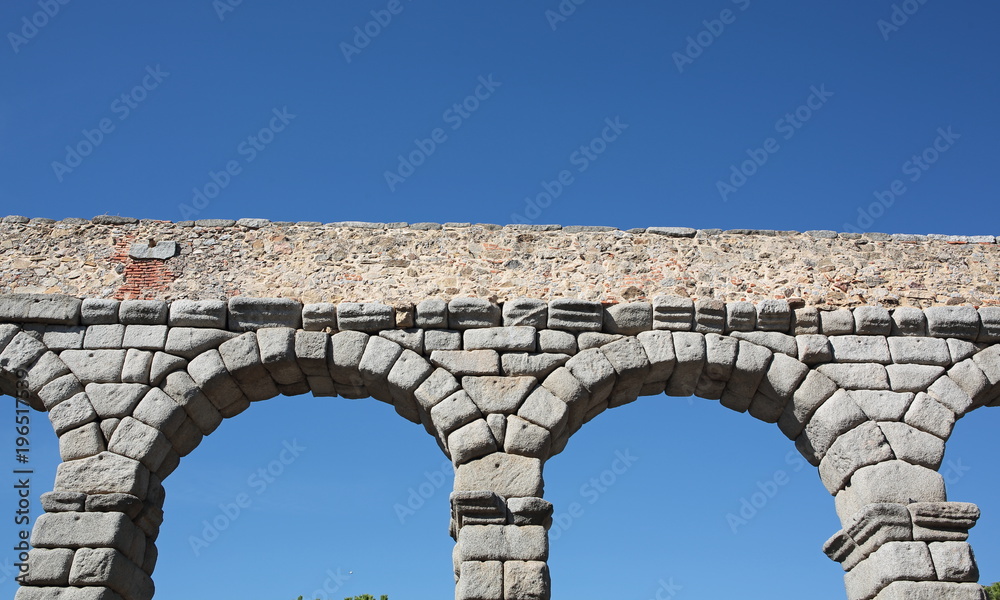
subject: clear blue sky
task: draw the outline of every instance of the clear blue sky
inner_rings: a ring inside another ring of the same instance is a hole
[[[460,221],[788,229],[851,229],[907,233],[1000,234],[996,223],[999,146],[996,3],[929,0],[893,17],[893,1],[785,4],[746,0],[687,3],[585,1],[563,20],[557,2],[245,2],[223,13],[211,0],[170,4],[70,2],[46,19],[37,1],[11,0],[1,6],[0,199],[1,213],[57,218],[114,214],[157,219],[265,217],[275,220]],[[159,542],[158,597],[289,599],[322,587],[330,572],[353,573],[330,598],[368,592],[402,600],[438,599],[452,595],[447,490],[441,489],[402,524],[393,507],[443,465],[432,439],[379,402],[298,397],[261,403],[211,436],[168,482],[167,519]],[[584,428],[546,470],[547,496],[562,514],[575,501],[584,511],[551,545],[555,598],[653,598],[662,580],[682,587],[676,598],[702,599],[735,592],[748,599],[784,597],[843,598],[840,570],[818,548],[838,527],[831,500],[814,471],[786,458],[792,447],[775,428],[704,401],[657,397],[609,412]],[[999,415],[982,410],[957,426],[946,460],[956,465],[950,497],[980,503],[985,515],[972,536],[985,582],[1000,580],[1000,512],[993,455]],[[188,540],[243,492],[253,501],[217,540],[195,557]],[[725,518],[780,469],[788,483],[735,535]],[[37,494],[50,488],[56,462],[55,441],[40,414],[34,434]],[[283,440],[306,449],[266,489],[248,477],[281,456]],[[638,460],[595,500],[587,481],[602,474],[620,450]],[[524,199],[561,186],[553,202],[531,209]],[[0,571],[2,592],[13,595],[9,573]]]

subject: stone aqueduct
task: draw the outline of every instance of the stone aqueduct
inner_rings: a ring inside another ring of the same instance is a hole
[[[150,600],[158,531],[163,521],[164,482],[204,437],[257,401],[285,393],[375,399],[391,404],[401,417],[423,426],[457,467],[450,511],[457,599],[466,600],[549,599],[548,532],[553,506],[542,498],[544,461],[565,449],[573,433],[603,412],[648,395],[698,396],[775,425],[812,465],[833,497],[842,526],[822,547],[844,569],[847,594],[852,600],[981,599],[976,563],[966,538],[980,514],[975,504],[949,501],[939,469],[954,422],[980,406],[1000,406],[1000,251],[993,237],[902,236],[658,228],[625,231],[597,227],[278,223],[256,220],[171,223],[104,216],[89,221],[4,218],[0,230],[0,389],[47,413],[58,437],[62,463],[31,534],[32,549],[17,600]]]

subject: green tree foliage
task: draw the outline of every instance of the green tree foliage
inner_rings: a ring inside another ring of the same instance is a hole
[[[984,588],[988,600],[1000,600],[1000,581],[989,586]]]

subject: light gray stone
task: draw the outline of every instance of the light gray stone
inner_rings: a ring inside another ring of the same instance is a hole
[[[573,357],[566,363],[566,367],[573,376],[577,380],[587,389],[591,396],[591,406],[608,398],[615,382],[616,373],[612,364],[599,349],[591,349],[579,353]]]
[[[927,336],[927,322],[923,310],[913,307],[901,307],[893,310],[891,314],[892,325],[891,326],[891,334],[894,336]]]
[[[766,299],[756,304],[757,314],[757,328],[764,331],[773,331],[786,332],[790,331],[791,317],[791,311],[788,302],[784,300]]]
[[[551,448],[551,434],[547,429],[515,415],[508,415],[505,435],[503,444],[504,452],[511,454],[544,459],[548,458]]]
[[[66,364],[81,383],[108,383],[120,381],[121,374],[124,366],[126,350],[65,350],[60,355],[60,359]]]
[[[328,328],[333,329],[338,328],[337,312],[337,308],[336,304],[330,303],[315,303],[304,305],[302,309],[302,326],[304,330],[318,332]]]
[[[132,244],[129,251],[129,256],[134,259],[141,260],[166,260],[175,256],[178,252],[178,244],[174,241],[160,241],[152,245],[139,243]]]
[[[915,396],[911,393],[900,393],[884,391],[857,390],[849,392],[850,396],[870,420],[877,421],[902,421],[905,414]]]
[[[181,457],[187,456],[200,444],[204,437],[197,426],[190,419],[186,418],[177,429],[168,438],[175,452]],[[161,470],[164,465],[161,464]]]
[[[786,402],[791,399],[794,392],[803,381],[809,371],[808,367],[794,359],[779,353],[775,353],[767,371],[758,388],[759,393],[778,401],[782,408]]]
[[[237,296],[230,299],[228,303],[228,328],[238,332],[251,331],[267,327],[289,327],[295,329],[301,327],[302,311],[302,304],[295,300],[284,298],[254,298]]]
[[[903,581],[896,581],[891,583],[876,596],[876,600],[984,600],[982,587],[973,583],[921,582]]]
[[[973,400],[972,408],[982,405],[987,396],[992,390],[993,384],[975,360],[967,359],[952,366],[948,371],[948,377],[967,395]]]
[[[300,331],[295,331],[294,348],[294,353],[297,363],[303,374],[307,376],[329,378],[329,372],[327,364],[330,359],[330,338],[327,334],[317,331]]]
[[[823,455],[819,468],[821,480],[829,492],[834,495],[845,486],[854,472],[863,467],[894,459],[893,453],[882,431],[875,423],[868,421],[839,436]]]
[[[888,343],[893,363],[909,363],[929,365],[949,366],[952,362],[947,342],[942,339],[923,337],[889,337]]]
[[[591,403],[590,394],[581,382],[573,376],[567,367],[560,367],[554,371],[542,382],[542,386],[567,405],[569,414],[567,424],[568,432],[573,433],[581,426]]]
[[[109,324],[107,325],[94,325],[87,327],[83,347],[86,349],[118,349],[122,347],[126,326],[118,324]]]
[[[566,427],[568,419],[568,406],[545,387],[536,387],[528,396],[517,411],[517,415],[550,431],[554,437],[558,437]]]
[[[952,338],[948,338],[947,341],[953,364],[957,363],[974,356],[979,350],[976,345],[969,341]]]
[[[128,325],[125,330],[125,334],[122,342],[122,346],[128,348],[134,348],[144,350],[164,350],[167,336],[167,325]]]
[[[111,299],[91,299],[89,298],[82,301],[80,323],[85,325],[113,324],[118,322],[118,317],[120,301]]]
[[[279,386],[301,384],[305,377],[298,365],[295,349],[296,331],[290,328],[278,327],[280,328],[264,328],[257,330],[256,337],[262,363]],[[398,348],[397,344],[389,343]]]
[[[918,393],[905,414],[904,422],[916,428],[934,435],[945,441],[949,438],[955,423],[955,414],[926,393]]]
[[[168,332],[164,351],[169,354],[179,356],[189,360],[208,350],[217,348],[224,342],[239,336],[235,332],[218,329],[182,327],[171,327]]]
[[[983,343],[991,343],[1000,341],[1000,307],[996,306],[984,307],[979,308],[979,313],[981,325],[980,334],[976,341]]]
[[[34,548],[28,554],[28,559],[24,562],[31,567],[20,579],[25,585],[38,586],[67,586],[74,553],[73,549],[63,548],[46,549]]]
[[[869,363],[855,363],[853,364],[822,364],[815,368],[821,372],[843,388],[849,390],[861,389],[880,390],[891,390],[885,365]]]
[[[547,564],[542,561],[507,561],[503,563],[504,571],[503,581],[504,585],[504,598],[512,599],[537,600],[548,600],[550,596],[550,578]]]
[[[182,407],[189,417],[199,428],[204,435],[212,433],[219,425],[223,418],[218,410],[202,392],[186,372],[182,371],[169,374],[162,384],[162,388],[176,403]]]
[[[468,350],[474,350],[491,349],[501,351],[524,352],[534,352],[536,348],[536,329],[528,326],[515,326],[513,327],[493,327],[465,330],[463,334],[463,349]]]
[[[578,351],[582,351],[601,347],[607,344],[623,339],[625,336],[618,334],[610,334],[598,332],[583,332],[577,335],[577,343]]]
[[[795,339],[797,347],[797,357],[800,362],[809,365],[819,364],[829,362],[833,360],[833,353],[827,336],[820,334],[813,335],[797,335]]]
[[[459,390],[435,405],[430,411],[431,420],[443,438],[459,428],[484,416],[465,390]]]
[[[925,309],[929,336],[935,337],[965,339],[973,341],[977,339],[979,335],[980,325],[979,314],[975,308],[970,306],[935,306]]]
[[[54,294],[27,294],[15,293],[0,295],[0,321],[13,322],[26,322],[50,324],[77,325],[80,321],[82,301],[69,296]]]
[[[695,310],[693,301],[689,298],[670,296],[654,296],[653,301],[653,329],[676,331],[691,331],[694,326],[694,318]]]
[[[782,333],[773,331],[769,332],[759,331],[753,332],[732,332],[732,337],[742,340],[767,348],[773,352],[784,354],[793,358],[798,358],[798,345],[795,337]]]
[[[448,327],[448,314],[447,303],[439,299],[430,299],[419,302],[416,306],[416,310],[415,323],[416,327],[426,329],[443,329]]]
[[[237,407],[244,405],[249,406],[249,402],[228,371],[218,350],[210,350],[203,353],[188,363],[187,372],[205,394],[220,411],[223,416],[235,416]]]
[[[78,394],[73,397],[61,403],[50,410],[48,415],[56,434],[61,436],[64,432],[74,429],[97,419],[97,414],[86,394]]]
[[[169,307],[168,324],[172,327],[193,327],[226,329],[227,305],[223,300],[176,300],[171,302]]]
[[[159,388],[152,388],[145,395],[136,408],[132,416],[141,422],[160,431],[167,437],[171,437],[188,417],[183,407],[167,394]]]
[[[376,332],[380,330],[395,328],[395,312],[393,307],[378,303],[365,303],[346,302],[338,304],[337,315],[338,328],[344,331],[349,330],[369,332]]]
[[[948,376],[945,376],[938,379],[927,388],[927,392],[936,400],[948,408],[959,417],[967,413],[973,406],[973,399]]]
[[[85,335],[87,328],[82,326],[50,325],[45,328],[42,341],[49,350],[58,352],[59,351],[69,349],[82,349]]]
[[[888,309],[876,306],[860,306],[853,310],[855,332],[859,335],[883,336],[890,335],[892,323]]]
[[[138,461],[151,471],[156,471],[171,448],[169,441],[161,432],[131,417],[124,417],[116,429],[108,445],[109,451]]]
[[[740,397],[749,399],[753,397],[766,373],[773,358],[773,353],[766,348],[744,341],[740,341],[734,371],[727,386],[727,390]]]
[[[458,330],[488,327],[498,327],[501,323],[501,311],[499,306],[485,299],[477,298],[455,298],[448,303],[448,328]]]
[[[430,360],[434,366],[445,368],[455,376],[476,375],[500,375],[500,361],[499,354],[494,350],[452,351],[435,350],[431,353]]]
[[[463,561],[461,565],[456,591],[456,600],[503,600],[504,596],[503,581],[503,561]]]
[[[439,329],[437,330],[426,330],[424,333],[424,352],[429,353],[438,350],[462,350],[462,332],[453,330],[447,330]]]
[[[537,338],[538,347],[540,351],[550,353],[557,353],[570,355],[574,354],[578,351],[577,338],[572,333],[548,329],[538,331]]]
[[[599,302],[571,299],[556,299],[549,302],[547,327],[551,329],[570,331],[601,331],[603,324],[603,307]]]
[[[631,303],[616,304],[607,308],[604,313],[604,331],[613,334],[633,335],[653,328],[653,312],[652,305],[647,302],[633,302]]]
[[[25,332],[19,332],[13,337],[0,354],[0,369],[15,375],[21,369],[28,370],[47,350],[43,343]],[[82,351],[69,350],[62,353],[77,352]]]
[[[460,529],[458,542],[460,556],[463,561],[472,560],[486,561],[497,560],[545,561],[548,557],[548,538],[543,526],[492,525],[470,525]]]
[[[498,452],[457,465],[454,486],[454,491],[478,491],[489,490],[506,499],[526,497],[541,497],[543,492],[542,469],[542,461],[539,459]]]
[[[328,364],[331,377],[337,383],[357,386],[362,384],[361,376],[358,370],[365,348],[369,341],[370,336],[364,333],[355,331],[343,331],[331,336],[331,360]]]
[[[726,331],[753,331],[756,327],[757,312],[753,303],[744,301],[730,302],[726,304]]]
[[[694,326],[694,331],[701,333],[723,333],[726,329],[726,303],[720,300],[704,299],[695,302]]]
[[[410,328],[404,329],[383,330],[378,332],[379,336],[394,342],[407,349],[419,354],[424,354],[425,350],[424,337],[425,337],[424,330]],[[458,348],[450,348],[451,349],[461,349],[460,343]],[[449,349],[449,348],[434,348],[437,349]]]
[[[398,413],[405,418],[419,424],[420,420],[417,401],[414,395],[415,390],[434,372],[434,368],[420,355],[406,348],[401,354],[392,367],[386,379]]]
[[[890,364],[892,360],[888,344],[885,337],[872,335],[859,335],[855,336],[833,336],[828,338],[831,345],[834,360],[840,363],[871,363]]]
[[[434,406],[460,389],[460,385],[456,379],[445,369],[438,368],[434,370],[426,380],[418,386],[414,393],[416,399],[423,410],[429,413]]]
[[[124,513],[131,519],[134,519],[139,513],[143,507],[143,503],[135,496],[130,494],[116,493],[111,493],[107,494],[94,494],[85,497],[86,512],[101,512]]]
[[[839,390],[820,406],[806,425],[803,435],[802,444],[806,444],[816,459],[821,460],[834,442],[842,435],[866,421],[867,417],[846,391]],[[796,446],[801,446],[799,439]]]
[[[899,460],[892,460],[861,468],[855,472],[848,487],[836,495],[836,509],[842,523],[848,523],[850,519],[867,505],[875,503],[886,503],[909,504],[915,502],[943,502],[946,497],[943,477],[938,473],[925,467],[915,465]]]
[[[517,298],[504,303],[502,309],[502,318],[504,327],[529,326],[539,330],[547,327],[548,317],[548,303],[542,300],[523,298]]]
[[[44,386],[38,391],[38,396],[46,410],[50,410],[60,403],[76,395],[84,390],[78,379],[73,374],[58,377]]]
[[[150,381],[150,375],[154,354],[153,352],[145,351],[132,348],[127,350],[121,378],[124,383],[137,383],[148,384]]]
[[[889,443],[895,458],[917,465],[936,470],[940,468],[945,449],[944,440],[914,428],[904,423],[894,422],[880,422],[879,426]]]
[[[490,414],[486,416],[486,421],[491,433],[496,441],[498,447],[504,447],[507,424],[507,420],[505,415],[501,414]]]
[[[671,396],[689,396],[693,394],[703,371],[707,356],[705,335],[693,332],[675,331],[672,335],[673,344],[677,362],[672,375],[666,386],[665,393]]]
[[[44,511],[49,513],[60,512],[83,512],[88,495],[77,492],[45,492],[40,497],[40,503]]]
[[[69,374],[70,370],[58,357],[54,352],[45,352],[28,371],[25,380],[28,393],[32,395],[36,394],[47,384],[59,377]]]
[[[498,450],[497,444],[485,420],[480,418],[455,430],[447,436],[447,446],[454,464],[460,465]]]
[[[802,383],[793,393],[792,401],[785,404],[782,414],[778,421],[779,428],[788,438],[793,440],[799,436],[808,421],[819,407],[837,391],[837,386],[827,377],[816,371],[809,371]]]
[[[935,579],[935,573],[930,553],[926,544],[919,542],[891,542],[884,545],[867,559],[845,575],[845,584],[849,598],[859,600],[869,600],[875,597],[880,591],[891,583],[898,580],[911,581],[923,581]]]
[[[119,307],[119,322],[126,325],[138,324],[141,325],[166,325],[168,317],[168,307],[166,302],[157,300],[124,300]]]
[[[145,500],[149,479],[149,471],[137,461],[108,452],[103,452],[96,456],[62,463],[57,468],[55,491],[64,492],[81,492],[89,494],[114,493],[128,493]]]
[[[103,433],[100,426],[96,422],[92,422],[64,433],[59,438],[59,448],[60,456],[63,461],[68,461],[80,459],[96,455],[106,450]]]
[[[106,586],[119,594],[126,600],[141,600],[145,598],[152,598],[154,587],[151,579],[144,573],[123,553],[113,549],[101,548],[82,548],[75,553],[70,576],[70,584],[76,586],[90,586],[99,585]]]
[[[832,311],[819,311],[821,333],[828,336],[837,335],[849,335],[855,333],[855,326],[854,315],[852,311],[848,309],[840,309]]]
[[[111,548],[128,551],[135,533],[135,527],[125,513],[89,512],[43,513],[37,520],[31,535],[31,544],[36,548],[73,548],[96,547]]]
[[[792,314],[791,333],[794,335],[813,335],[820,334],[819,312],[816,307],[806,307],[795,309]]]
[[[470,377],[462,377],[462,386],[479,409],[484,414],[498,413],[503,414],[515,414],[533,387],[537,386],[537,380],[532,377]]]
[[[649,331],[638,334],[637,338],[642,345],[645,354],[650,363],[650,369],[648,377],[651,381],[665,381],[669,379],[676,366],[676,354],[674,350],[672,333],[668,331]]]
[[[564,365],[570,358],[569,354],[546,353],[533,354],[525,353],[503,353],[501,357],[501,364],[504,376],[531,376],[541,379],[560,366]]]

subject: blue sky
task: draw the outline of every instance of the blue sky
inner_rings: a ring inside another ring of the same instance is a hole
[[[57,218],[114,214],[159,219],[263,217],[278,220],[453,221],[837,230],[996,235],[998,106],[996,3],[970,1],[781,3],[747,0],[677,3],[566,2],[522,2],[275,2],[95,3],[11,0],[1,6],[0,213]],[[298,397],[263,402],[210,437],[168,482],[167,521],[159,542],[158,597],[290,598],[340,584],[334,599],[356,593],[388,593],[394,600],[448,597],[452,592],[447,490],[435,488],[444,461],[431,439],[378,402]],[[748,598],[799,597],[804,586],[818,599],[842,598],[840,570],[818,548],[838,528],[832,501],[811,468],[800,468],[777,429],[703,401],[657,397],[610,412],[584,428],[546,470],[547,496],[566,518],[573,501],[582,508],[551,545],[555,598],[652,598],[662,582],[680,586],[677,598],[707,598],[735,591]],[[1000,579],[1000,509],[990,452],[1000,416],[982,410],[958,425],[945,461],[953,465],[952,499],[979,502],[985,513],[972,538],[986,583]],[[214,542],[195,556],[189,540],[243,493],[251,503]],[[725,517],[782,470],[784,483],[757,515],[733,532]],[[52,484],[56,443],[39,415],[34,435],[38,494]],[[606,470],[618,452],[631,452],[635,464],[597,496],[588,482]],[[393,507],[428,480],[436,491],[402,523]],[[277,459],[280,475],[264,486],[251,476]],[[306,448],[286,466],[280,463],[284,442]],[[4,593],[14,590],[7,572],[0,572]]]

